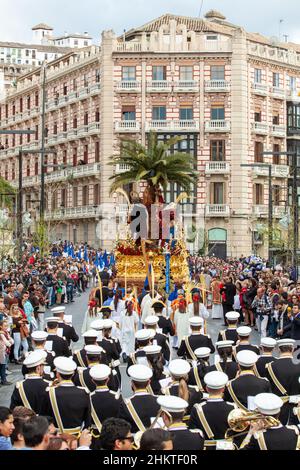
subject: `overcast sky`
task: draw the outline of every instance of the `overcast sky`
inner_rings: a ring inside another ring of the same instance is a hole
[[[300,6],[299,0],[253,0],[249,2],[233,0],[194,0],[0,0],[0,41],[8,41],[31,42],[32,33],[30,27],[41,22],[45,22],[54,28],[54,34],[59,35],[65,32],[81,32],[88,31],[94,38],[94,42],[98,44],[101,31],[105,29],[112,29],[119,34],[126,30],[143,24],[165,13],[170,13],[188,16],[198,17],[201,11],[201,17],[211,8],[218,10],[226,16],[228,21],[243,26],[248,32],[259,32],[267,36],[278,36],[280,27],[282,40],[284,34],[289,35],[289,41],[300,42],[299,10]],[[279,27],[280,19],[283,21]]]

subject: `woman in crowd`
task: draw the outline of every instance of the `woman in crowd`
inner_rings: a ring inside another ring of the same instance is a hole
[[[0,407],[0,451],[3,450],[12,450],[12,446],[10,437],[14,429],[14,425],[13,423],[14,419],[11,410],[5,407]]]
[[[14,364],[21,364],[19,352],[21,346],[22,348],[23,357],[28,351],[28,343],[27,338],[29,335],[28,321],[25,314],[21,308],[17,304],[13,304],[10,311],[10,315],[12,319],[12,329],[14,344]]]
[[[8,331],[8,326],[7,322],[3,321],[0,321],[0,375],[1,385],[11,385],[11,383],[7,381],[6,374],[7,364],[10,352],[10,349],[14,342],[10,335]]]

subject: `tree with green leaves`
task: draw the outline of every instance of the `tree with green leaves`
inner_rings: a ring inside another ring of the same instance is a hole
[[[112,158],[111,165],[121,165],[128,169],[120,174],[113,175],[110,179],[113,181],[111,187],[111,193],[126,185],[134,183],[146,182],[146,187],[143,193],[143,202],[147,207],[159,201],[162,190],[166,191],[167,188],[170,183],[175,183],[184,191],[189,194],[193,185],[197,180],[197,173],[194,168],[194,157],[190,154],[178,152],[171,153],[170,151],[182,138],[178,136],[171,138],[165,142],[159,141],[156,133],[150,133],[147,148],[135,140],[125,139],[121,141],[120,148],[120,154]]]

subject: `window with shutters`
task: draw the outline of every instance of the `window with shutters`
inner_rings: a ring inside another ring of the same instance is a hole
[[[213,106],[211,109],[211,120],[224,120],[225,118],[225,111],[224,106]]]
[[[134,66],[123,66],[122,69],[122,80],[125,81],[135,81],[136,79],[136,67]]]
[[[152,109],[152,120],[166,120],[166,107],[164,106],[154,106]]]
[[[264,200],[263,199],[263,184],[254,184],[254,204],[257,205],[263,205]]]
[[[123,106],[122,109],[122,120],[125,121],[135,121],[136,119],[136,110],[135,106]]]
[[[82,187],[82,205],[84,206],[88,205],[89,191],[89,187],[86,185]]]
[[[180,66],[180,80],[183,81],[192,81],[193,79],[193,66]]]
[[[210,143],[210,160],[213,161],[224,161],[225,159],[225,141],[223,140],[212,140]]]
[[[95,161],[97,164],[100,160],[100,143],[101,142],[97,141],[95,143]]]
[[[261,83],[262,81],[262,70],[260,69],[255,69],[254,72],[254,79],[255,83]]]
[[[193,108],[191,107],[181,107],[179,110],[179,119],[182,120],[193,120]]]
[[[73,149],[73,166],[77,166],[77,155],[78,157],[77,153],[77,149],[75,146]]]
[[[73,187],[73,195],[72,193],[73,201],[73,207],[77,207],[78,205],[78,189],[77,187]]]
[[[224,204],[224,183],[218,182],[213,182],[211,188],[211,203],[214,204]]]
[[[83,159],[85,164],[86,163],[87,165],[88,161],[88,145],[84,145],[84,153],[83,157],[84,157]]]
[[[278,155],[273,155],[273,164],[279,165],[280,163],[280,156]],[[275,153],[280,152],[280,145],[278,144],[273,144],[273,152]]]
[[[166,80],[166,66],[153,66],[152,69],[152,79],[153,81],[157,81]]]
[[[94,187],[94,205],[97,205],[97,207],[100,203],[100,186],[99,184],[95,184]]]
[[[212,65],[210,68],[211,80],[225,80],[225,66],[223,65]]]
[[[262,154],[264,150],[264,144],[261,142],[255,142],[254,147],[254,161],[258,163],[263,163],[264,159]]]

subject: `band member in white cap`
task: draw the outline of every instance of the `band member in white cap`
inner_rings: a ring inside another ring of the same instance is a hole
[[[48,335],[48,333],[44,331],[33,331],[31,335],[33,349],[36,351],[45,351],[47,355],[44,362],[44,369],[43,378],[51,381],[54,376],[54,374],[52,378],[52,375],[54,368],[53,362],[55,355],[54,351],[48,352],[46,349],[46,342]],[[25,376],[28,372],[27,368],[23,363],[22,370],[22,374]]]
[[[230,311],[232,312],[227,312],[225,315],[226,320],[228,324],[228,328],[220,331],[218,337],[218,341],[222,341],[229,340],[233,341],[235,345],[238,340],[237,327],[240,316],[239,312],[234,311]]]
[[[155,418],[159,409],[155,395],[148,393],[147,388],[153,375],[152,371],[149,367],[142,365],[133,365],[128,369],[128,373],[131,379],[131,386],[134,393],[132,397],[125,399],[123,404],[121,405],[120,414],[120,418],[124,419],[131,424],[132,432],[135,433],[139,431],[144,432],[151,424],[151,418]]]
[[[107,365],[101,364],[90,367],[89,372],[90,376],[96,387],[95,391],[90,394],[90,399],[92,423],[92,432],[93,440],[91,448],[94,450],[100,450],[99,440],[98,439],[100,436],[103,422],[109,418],[118,418],[120,411],[120,407],[122,402],[122,398],[119,393],[110,390],[108,385],[112,371]]]
[[[250,343],[250,337],[252,330],[250,327],[246,326],[242,326],[238,328],[237,327],[238,341],[236,344],[233,348],[233,356],[236,361],[236,359],[237,353],[244,350],[249,350],[253,352],[259,356],[260,352],[259,347]]]
[[[73,359],[77,366],[83,367],[87,367],[89,365],[88,364],[85,347],[83,347],[83,348],[79,350],[75,350],[73,355]],[[97,345],[98,331],[94,330],[95,329],[91,329],[87,331],[86,331],[82,336],[84,340],[85,346],[90,345]]]
[[[51,350],[55,353],[56,357],[69,357],[71,354],[67,342],[64,338],[59,336],[58,333],[59,321],[57,317],[50,317],[46,319],[48,336],[47,337],[47,342],[51,342],[52,346]]]
[[[208,450],[215,450],[219,444],[217,441],[225,439],[225,435],[228,428],[228,416],[231,411],[237,407],[234,404],[225,402],[223,398],[225,387],[228,382],[228,376],[222,372],[214,371],[204,375],[204,381],[207,393],[210,395],[205,402],[195,405],[192,410],[189,424],[189,428],[193,429],[194,428],[201,429],[204,435],[205,439],[204,447]]]
[[[204,382],[203,380],[206,373],[210,366],[209,360],[211,353],[211,349],[207,347],[203,347],[195,350],[196,361],[190,363],[192,367],[189,373],[188,384],[193,386],[197,386],[199,390],[203,393],[205,390]]]
[[[79,339],[79,337],[76,332],[73,326],[70,325],[66,323],[64,319],[65,311],[65,307],[63,306],[58,306],[52,309],[51,310],[51,314],[52,313],[54,317],[58,317],[59,321],[59,325],[58,328],[62,328],[63,332],[63,336],[66,340],[68,344],[69,347],[71,343],[71,341],[76,343]]]
[[[189,318],[190,327],[192,332],[190,336],[185,336],[182,340],[178,350],[177,355],[189,361],[197,360],[196,356],[194,352],[197,348],[206,347],[210,348],[212,354],[216,351],[209,335],[203,334],[201,333],[201,329],[203,324],[203,320],[200,316]]]
[[[190,411],[195,403],[200,402],[203,396],[201,391],[197,386],[193,386],[188,384],[189,378],[189,373],[191,369],[190,365],[187,361],[180,359],[175,359],[170,362],[168,366],[169,372],[172,379],[172,383],[162,390],[164,395],[170,395],[180,397],[188,402],[187,415],[185,418],[187,421],[189,418]]]
[[[289,338],[278,340],[277,345],[279,349],[280,355],[276,361],[268,363],[266,366],[267,373],[267,377],[270,381],[273,393],[281,397],[284,402],[284,405],[281,410],[280,419],[283,424],[289,424],[291,417],[292,417],[294,404],[289,402],[291,396],[300,395],[300,388],[298,378],[300,375],[300,364],[295,362],[293,358],[293,353],[296,345],[296,341]]]
[[[161,329],[163,334],[167,335],[174,336],[175,333],[173,325],[170,319],[165,316],[164,312],[166,309],[166,305],[160,300],[153,302],[152,306],[154,313],[159,319],[158,323],[158,327]]]
[[[155,331],[155,335],[153,339],[153,343],[155,344],[155,343],[161,346],[163,356],[166,362],[169,362],[170,358],[170,349],[168,337],[162,333],[158,333],[157,330],[159,319],[156,315],[151,315],[146,318],[144,322],[146,330],[147,329],[151,329]]]
[[[258,355],[249,350],[239,351],[237,355],[237,362],[238,362],[240,371],[238,377],[228,382],[225,393],[225,400],[234,403],[242,409],[247,411],[251,404],[251,399],[258,393],[268,393],[272,390],[269,381],[264,378],[260,378],[256,377],[253,369],[258,359]]]
[[[273,353],[277,343],[276,340],[270,337],[265,337],[261,339],[260,347],[261,349],[261,354],[257,362],[254,367],[254,371],[257,376],[260,377],[267,377],[267,373],[266,366],[269,362],[273,362],[277,360],[276,359],[273,355]]]
[[[146,355],[148,366],[152,369],[153,375],[150,384],[149,391],[155,395],[159,395],[162,394],[160,380],[164,380],[168,377],[165,371],[164,366],[164,360],[161,352],[162,348],[158,345],[150,345],[143,348]]]
[[[262,393],[255,396],[254,401],[256,407],[256,411],[262,415],[265,419],[252,422],[247,436],[239,449],[250,450],[267,450],[271,451],[284,450],[300,450],[300,442],[299,431],[296,426],[283,426],[280,421],[279,417],[283,402],[281,398],[274,394],[270,393]]]
[[[46,395],[46,390],[49,386],[49,382],[43,379],[43,370],[44,364],[47,354],[45,350],[35,350],[37,351],[30,352],[23,362],[24,366],[27,368],[27,372],[25,380],[17,382],[11,398],[10,409],[12,410],[18,406],[23,406],[34,411],[38,414],[42,414],[45,405]]]
[[[58,384],[54,386],[50,386],[47,390],[46,404],[45,409],[45,415],[50,416],[54,418],[56,427],[59,429],[60,433],[66,433],[79,436],[82,430],[90,426],[91,419],[89,395],[89,390],[84,388],[75,386],[72,381],[72,378],[76,369],[76,363],[70,358],[58,357],[54,359]]]
[[[238,373],[239,367],[236,361],[232,361],[233,347],[233,341],[228,340],[224,341],[217,341],[215,344],[219,358],[221,360],[215,360],[215,364],[207,368],[207,372],[217,371],[224,372],[229,378],[229,380],[236,378]]]
[[[203,450],[204,438],[200,429],[188,429],[187,425],[183,420],[186,414],[188,406],[187,401],[179,397],[173,396],[158,396],[157,401],[160,407],[160,413],[166,426],[173,436],[173,450],[179,451],[186,450]]]
[[[128,364],[127,369],[127,373],[128,375],[128,370],[130,366],[138,364],[144,365],[148,365],[147,362],[146,354],[144,350],[144,347],[150,345],[151,341],[151,334],[152,330],[146,329],[140,329],[142,330],[138,330],[135,334],[135,345],[136,349],[134,353],[131,354],[129,358],[127,358],[127,362]]]

